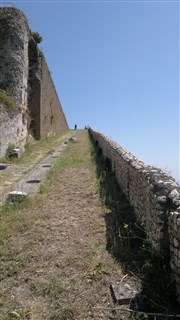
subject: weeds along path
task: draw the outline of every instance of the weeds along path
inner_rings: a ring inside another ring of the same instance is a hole
[[[9,163],[6,169],[0,171],[0,206],[3,202],[3,195],[11,191],[12,191],[15,185],[26,173],[30,171],[48,155],[54,152],[57,146],[63,142],[64,140],[69,138],[72,134],[71,130],[67,130],[50,137],[44,138],[40,140],[32,140],[31,142],[27,143],[25,147],[25,151],[20,158],[16,159],[16,158],[11,160],[7,158],[1,158],[0,163]]]
[[[70,144],[49,174],[49,176],[40,193],[34,200],[21,205],[17,208],[2,207],[0,230],[1,234],[0,261],[0,320],[23,319],[37,320],[108,319],[111,311],[105,308],[113,308],[113,302],[108,288],[111,281],[119,281],[123,276],[120,266],[108,253],[106,249],[106,228],[104,220],[104,213],[100,200],[94,164],[91,157],[91,145],[86,131],[77,131],[78,143]]]

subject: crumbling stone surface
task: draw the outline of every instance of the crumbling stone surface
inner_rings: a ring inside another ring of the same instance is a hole
[[[21,202],[25,200],[27,198],[28,194],[26,192],[20,191],[13,191],[9,193],[7,198],[7,202]]]
[[[21,158],[19,157],[23,154],[24,150],[23,148],[15,148],[10,152],[9,156],[10,160],[12,158]]]
[[[71,142],[77,143],[78,141],[79,140],[75,137],[70,137],[69,140]]]
[[[22,146],[25,142],[25,141],[26,140],[22,139],[21,130],[23,129],[22,126],[22,114],[20,113],[13,117],[14,118],[9,117],[6,121],[0,124],[0,157],[2,157],[4,156],[9,145],[12,144],[16,145],[18,144]]]
[[[114,172],[121,188],[134,208],[138,221],[143,224],[148,235],[151,240],[165,257],[168,257],[168,252],[170,252],[170,262],[172,273],[172,278],[175,282],[178,302],[180,302],[180,186],[175,182],[174,178],[168,175],[160,169],[146,164],[106,136],[101,133],[90,129],[90,134],[99,150],[103,155],[108,165]]]
[[[4,118],[2,120],[0,131],[0,142],[1,140],[0,156],[4,156],[6,150],[9,144],[17,143],[24,144],[27,136],[27,118],[26,120],[27,109],[28,65],[28,52],[29,30],[25,16],[19,9],[2,7],[0,10],[0,89],[7,91],[16,101],[16,105],[12,111],[13,108],[6,108],[6,112],[3,113]],[[12,113],[14,114],[12,119]]]
[[[10,144],[20,145],[24,145],[30,136],[32,136],[38,139],[43,137],[50,136],[59,131],[68,129],[68,125],[53,82],[44,56],[40,50],[31,35],[27,20],[22,11],[13,7],[0,7],[0,89],[7,91],[10,96],[14,99],[16,104],[14,108],[9,108],[1,104],[0,129],[0,139],[1,143],[0,150],[0,158],[5,155],[7,148]]]
[[[27,89],[28,67],[28,49],[29,33],[29,29],[25,15],[20,10],[10,7],[2,7],[0,10],[0,72],[1,76],[0,83],[0,88],[9,92],[15,99],[18,107],[22,109],[25,108],[27,95]]]
[[[136,295],[138,292],[132,288],[129,284],[121,282],[115,282],[117,283],[112,283],[110,286],[110,288],[112,292],[114,298],[116,303],[123,304],[128,304],[133,300],[134,300]]]

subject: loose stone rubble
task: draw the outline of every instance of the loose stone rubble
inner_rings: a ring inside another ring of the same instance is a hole
[[[23,146],[22,148],[15,148],[10,152],[9,156],[10,160],[12,158],[18,158],[23,154],[24,150]]]
[[[75,137],[70,137],[69,140],[71,142],[77,143],[78,141],[79,140]]]
[[[27,198],[28,194],[26,192],[18,191],[13,191],[9,193],[7,198],[7,202],[21,202],[25,200]]]
[[[117,283],[112,283],[110,287],[113,294],[113,296],[116,302],[120,304],[128,304],[134,299],[135,299],[136,294],[138,294],[138,292],[132,288],[129,284],[121,282],[115,282]]]

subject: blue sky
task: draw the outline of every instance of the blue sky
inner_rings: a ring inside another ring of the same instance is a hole
[[[179,1],[82,1],[27,1],[14,1],[15,5],[24,11],[28,19],[31,29],[40,33],[44,39],[40,45],[45,55],[65,114],[70,128],[73,128],[75,123],[82,129],[86,124],[99,131],[103,132],[146,163],[160,167],[168,171],[179,181],[179,29]]]

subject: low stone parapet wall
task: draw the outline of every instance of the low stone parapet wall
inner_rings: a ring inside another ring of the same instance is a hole
[[[96,145],[98,145],[100,152],[102,152],[107,164],[115,174],[118,182],[122,190],[125,194],[135,211],[138,221],[143,224],[149,238],[157,249],[165,256],[170,258],[170,265],[172,272],[172,277],[175,282],[178,302],[180,302],[180,188],[173,178],[160,169],[146,164],[141,161],[127,150],[123,148],[118,144],[103,134],[90,129],[90,134]]]

